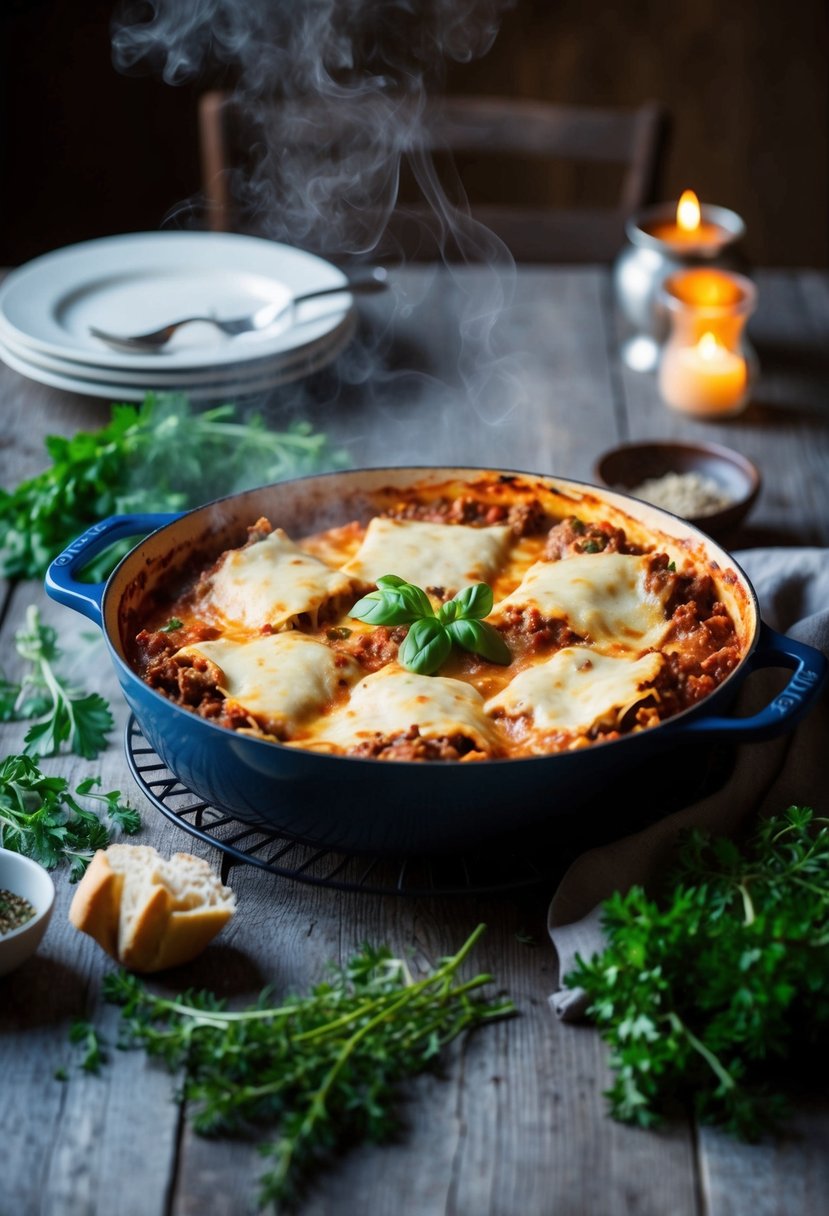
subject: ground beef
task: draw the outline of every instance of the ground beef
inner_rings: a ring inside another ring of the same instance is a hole
[[[367,672],[375,672],[397,658],[398,651],[408,631],[408,626],[377,626],[367,633],[355,634],[341,642],[337,642],[337,648],[353,656],[364,668]]]
[[[215,666],[199,655],[185,656],[175,659],[168,655],[161,655],[152,660],[146,670],[144,678],[149,685],[173,700],[205,716],[214,717],[220,712],[224,697],[218,689]]]
[[[642,548],[629,542],[623,529],[614,527],[606,523],[586,523],[573,515],[554,525],[548,533],[544,553],[546,560],[558,560],[580,554],[587,553],[610,552],[628,554],[640,554],[644,552]]]
[[[471,526],[484,526],[507,525],[516,537],[541,534],[549,525],[549,518],[539,501],[534,499],[511,504],[489,503],[477,499],[470,495],[462,495],[453,499],[440,498],[428,503],[406,502],[387,510],[386,514],[395,518]]]
[[[581,642],[582,638],[571,630],[566,621],[559,619],[546,619],[535,605],[508,607],[504,613],[504,619],[497,626],[514,657],[531,652],[536,653],[555,650]]]
[[[413,725],[404,733],[392,736],[386,736],[378,732],[370,739],[355,746],[349,754],[365,758],[402,761],[428,760],[449,761],[480,759],[487,759],[487,753],[480,751],[472,740],[460,734],[437,738],[421,738],[418,726]]]

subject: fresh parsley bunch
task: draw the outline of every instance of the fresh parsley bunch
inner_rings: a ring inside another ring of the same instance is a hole
[[[389,574],[377,578],[377,590],[360,599],[350,611],[350,615],[373,625],[409,625],[409,629],[397,655],[401,665],[414,672],[427,675],[435,672],[446,662],[454,644],[496,663],[510,664],[512,656],[501,634],[491,625],[481,619],[491,613],[494,593],[486,583],[480,583],[465,588],[452,599],[442,604],[436,614],[425,591],[395,575]]]
[[[70,881],[75,882],[81,877],[96,850],[107,847],[117,832],[133,834],[140,830],[141,824],[138,812],[121,801],[121,792],[98,793],[100,778],[86,778],[72,791],[66,778],[45,775],[31,757],[13,754],[0,763],[0,846],[29,857],[51,870],[66,861],[70,863]]]
[[[194,507],[214,497],[347,463],[345,453],[332,449],[325,436],[302,420],[281,431],[270,430],[258,413],[242,417],[232,403],[197,411],[182,394],[148,394],[140,405],[113,404],[110,421],[97,431],[76,433],[73,437],[48,436],[45,445],[52,464],[12,490],[0,489],[0,571],[8,577],[41,578],[52,559],[93,523],[112,514],[175,511]],[[97,559],[90,577],[102,578],[130,543],[125,541]]]
[[[567,985],[584,987],[590,998],[589,1012],[610,1047],[614,1081],[608,1095],[613,1116],[646,1127],[661,1121],[677,1100],[686,1102],[702,1122],[718,1124],[744,1138],[755,1139],[783,1116],[790,1058],[803,1053],[823,1054],[829,1019],[829,822],[807,807],[791,806],[784,813],[762,820],[743,846],[696,831],[686,836],[665,897],[650,899],[640,886],[612,897],[602,907],[608,947],[588,961],[581,959],[565,978]]]
[[[484,973],[462,981],[457,973],[485,929],[480,924],[460,949],[423,978],[413,979],[404,961],[393,957],[387,947],[366,945],[342,968],[331,968],[329,977],[304,996],[291,996],[275,1005],[267,988],[254,1005],[234,1013],[211,993],[188,991],[173,999],[153,995],[140,979],[121,970],[104,980],[106,998],[122,1007],[121,1046],[138,1046],[184,1075],[182,1096],[194,1113],[196,1131],[205,1135],[274,1126],[277,1137],[261,1146],[270,1166],[261,1180],[261,1202],[295,1203],[314,1171],[336,1151],[361,1139],[383,1142],[396,1131],[395,1107],[398,1082],[436,1064],[443,1048],[465,1030],[514,1013],[510,1000],[475,995],[492,978]],[[101,1053],[82,1030],[77,1033],[87,1050],[97,1062]]]
[[[71,684],[57,672],[55,665],[61,654],[56,631],[41,622],[38,608],[32,604],[27,609],[25,625],[15,633],[15,645],[19,655],[31,665],[19,684],[0,677],[0,721],[35,720],[25,736],[24,750],[27,755],[46,756],[57,754],[65,743],[76,754],[85,758],[95,758],[107,745],[107,736],[114,724],[108,703],[97,693],[89,694]]]

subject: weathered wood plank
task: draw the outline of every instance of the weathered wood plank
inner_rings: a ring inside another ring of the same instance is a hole
[[[329,959],[342,960],[366,939],[387,941],[418,967],[456,949],[480,919],[489,926],[469,966],[489,970],[519,1005],[519,1017],[481,1031],[451,1051],[443,1077],[423,1076],[405,1087],[403,1135],[393,1146],[358,1149],[321,1176],[302,1211],[457,1216],[558,1216],[697,1215],[700,1209],[692,1136],[683,1124],[662,1133],[637,1132],[609,1120],[601,1093],[610,1080],[603,1047],[594,1029],[559,1024],[545,1002],[555,983],[553,955],[544,928],[548,891],[472,899],[392,898],[319,889],[243,866],[230,871],[240,914],[202,958],[153,982],[167,992],[204,984],[243,1004],[269,982],[278,994],[308,988]],[[441,461],[505,464],[588,478],[597,452],[630,434],[703,433],[706,424],[677,423],[655,397],[651,378],[617,370],[607,274],[594,270],[521,270],[484,361],[473,359],[459,317],[486,331],[477,314],[498,303],[488,276],[423,268],[400,273],[400,294],[370,302],[374,326],[335,377],[275,395],[268,407],[275,419],[304,413],[367,464]],[[126,1216],[234,1216],[252,1209],[261,1159],[248,1141],[208,1141],[179,1126],[172,1079],[138,1053],[115,1053],[100,1078],[79,1074],[66,1034],[72,1017],[89,1015],[114,1036],[114,1010],[100,1004],[100,980],[111,963],[65,922],[71,888],[58,873],[59,904],[39,955],[0,985],[0,1136],[7,1168],[0,1191],[0,1212],[109,1216],[114,1194]],[[827,278],[774,273],[761,279],[769,397],[776,407],[753,407],[727,431],[711,426],[712,437],[740,446],[743,436],[769,465],[766,504],[755,520],[772,525],[799,467],[810,469],[809,497],[795,505],[793,518],[812,535],[829,513],[825,452],[827,430],[813,371],[802,372],[800,359],[827,336]],[[796,1125],[803,1137],[768,1149],[746,1149],[704,1132],[701,1160],[707,1209],[714,1216],[813,1212],[827,1180],[820,1152],[826,1113],[803,1108]],[[8,427],[0,458],[0,483],[10,485],[44,466],[43,435],[102,425],[109,404],[54,392],[0,367]],[[93,626],[44,598],[36,583],[15,587],[0,639],[5,669],[17,670],[11,638],[28,602],[38,602],[89,682],[110,699],[122,728],[126,711],[101,643],[91,653],[84,639]],[[117,731],[101,760],[49,759],[43,767],[74,779],[99,771],[105,788],[122,788],[143,808],[145,827],[138,840],[199,853],[218,865],[218,855],[152,810],[133,786]],[[19,748],[23,728],[3,725],[4,753]],[[792,355],[771,360],[772,338]],[[69,1083],[52,1079],[61,1064],[69,1066]],[[385,306],[396,314],[393,327],[384,332]],[[519,930],[536,938],[535,949],[518,940]]]
[[[72,893],[65,868],[54,872],[56,903],[44,940],[35,957],[0,982],[0,1134],[4,1163],[0,1209],[26,1216],[54,1212],[74,1216],[111,1211],[117,1195],[117,1210],[127,1216],[144,1216],[162,1212],[174,1167],[178,1110],[169,1100],[169,1083],[141,1058],[109,1050],[113,1061],[97,1076],[86,1075],[78,1068],[79,1051],[68,1042],[71,1021],[86,1018],[98,1025],[111,1048],[115,1041],[116,1011],[102,1004],[101,979],[112,965],[96,944],[69,925],[67,912]],[[73,787],[88,775],[100,775],[103,790],[120,789],[143,812],[146,829],[137,842],[160,841],[156,813],[148,809],[127,772],[120,739],[127,711],[100,639],[90,642],[88,622],[49,601],[34,582],[17,585],[0,638],[4,669],[12,679],[19,669],[12,636],[30,602],[40,606],[44,622],[56,625],[68,662],[65,671],[108,698],[118,721],[109,747],[95,762],[67,756],[40,760],[44,772],[65,777]],[[21,750],[25,724],[2,724],[3,756]],[[187,846],[188,836],[169,830],[177,839],[163,842],[166,851]],[[56,1069],[65,1068],[69,1079],[62,1082],[54,1077]]]
[[[371,466],[411,463],[501,465],[581,478],[589,472],[596,450],[618,440],[606,331],[598,321],[606,276],[594,268],[453,269],[444,267],[394,272],[391,295],[361,302],[366,322],[354,347],[314,387],[320,400],[304,402],[306,415],[350,450],[355,463]],[[269,409],[296,409],[296,388],[274,395]]]

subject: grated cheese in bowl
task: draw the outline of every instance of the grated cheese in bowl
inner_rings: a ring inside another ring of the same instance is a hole
[[[735,500],[712,479],[696,472],[677,473],[669,472],[659,477],[647,479],[626,491],[634,496],[685,518],[695,518],[713,514],[731,504]]]

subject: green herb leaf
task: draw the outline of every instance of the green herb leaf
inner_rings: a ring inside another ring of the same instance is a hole
[[[159,632],[169,633],[180,629],[183,627],[183,623],[179,618],[174,617],[169,619],[166,624],[160,627]]]
[[[377,580],[378,590],[359,600],[351,610],[351,615],[374,625],[393,625],[410,624],[410,629],[397,655],[401,665],[421,674],[432,674],[448,659],[453,642],[496,663],[507,664],[511,661],[511,654],[503,638],[494,627],[478,619],[492,610],[493,592],[487,584],[481,583],[465,588],[456,596],[442,605],[436,615],[426,592],[394,575],[385,575]]]
[[[88,1073],[99,1075],[102,1064],[106,1062],[107,1057],[95,1027],[87,1020],[77,1019],[70,1025],[69,1036],[70,1043],[83,1045],[84,1053],[81,1062],[81,1068]]]
[[[462,981],[457,973],[485,928],[480,924],[460,949],[419,980],[413,979],[404,960],[394,958],[387,946],[366,945],[342,967],[331,967],[326,979],[305,995],[290,995],[277,1005],[267,989],[246,1009],[231,1012],[213,993],[189,991],[171,999],[153,994],[137,977],[120,970],[104,979],[105,998],[121,1007],[121,1045],[138,1047],[183,1075],[182,1092],[198,1134],[238,1133],[250,1128],[274,1127],[275,1138],[261,1146],[269,1167],[260,1180],[262,1205],[277,1202],[295,1207],[309,1183],[333,1152],[364,1140],[380,1142],[390,1139],[398,1129],[395,1109],[399,1082],[436,1065],[445,1046],[464,1031],[513,1014],[514,1006],[505,998],[485,999],[477,991],[492,980],[484,973]]]
[[[242,417],[231,403],[207,409],[193,408],[185,395],[148,393],[141,405],[113,404],[109,423],[94,432],[80,432],[71,437],[49,436],[45,443],[51,465],[10,491],[0,489],[0,572],[10,578],[41,578],[51,560],[92,524],[112,514],[175,511],[197,506],[214,497],[291,477],[349,464],[345,453],[331,448],[325,435],[316,432],[303,420],[282,431],[271,431],[258,413]],[[86,575],[97,580],[104,577],[135,541],[125,541],[111,547],[91,564]]]
[[[492,611],[493,603],[493,593],[491,587],[484,583],[479,583],[464,588],[450,601],[459,605],[458,619],[480,619],[486,616]]]
[[[408,669],[420,674],[427,675],[434,673],[447,659],[451,651],[451,640],[446,629],[435,617],[416,620],[411,626],[400,648],[398,657],[401,664]]]
[[[468,651],[479,655],[492,662],[507,665],[513,660],[511,653],[501,634],[491,625],[483,621],[459,619],[446,625],[446,631],[453,642]]]
[[[24,624],[15,635],[16,650],[31,666],[20,685],[13,685],[4,680],[0,686],[0,717],[4,720],[35,720],[25,737],[25,752],[30,755],[49,756],[60,752],[64,743],[74,753],[85,758],[95,758],[107,745],[107,737],[115,725],[108,704],[98,693],[87,694],[69,684],[57,671],[55,665],[61,654],[54,628],[42,624],[37,606],[29,605]]]
[[[360,599],[351,609],[349,615],[373,625],[397,625],[410,623],[420,616],[419,607],[413,605],[399,590],[389,588],[375,591]]]
[[[80,877],[97,849],[106,847],[121,832],[133,834],[141,828],[139,812],[121,802],[121,792],[96,793],[92,790],[101,783],[98,777],[84,779],[73,791],[64,778],[46,776],[29,755],[11,755],[0,763],[0,846],[29,857],[51,870],[63,863],[70,864],[70,881],[74,882]],[[102,805],[102,813],[84,805],[86,801]]]
[[[763,819],[742,844],[695,831],[685,836],[665,891],[652,898],[640,886],[606,900],[602,909],[608,948],[588,960],[578,959],[565,982],[585,989],[591,999],[588,1010],[610,1047],[614,1082],[607,1094],[613,1116],[646,1127],[660,1122],[677,1099],[686,1101],[702,1122],[715,1124],[750,1140],[776,1125],[786,1108],[785,1079],[792,1075],[795,1055],[812,1062],[823,1049],[829,1018],[829,819],[816,817],[811,807],[791,806],[782,814]]]

